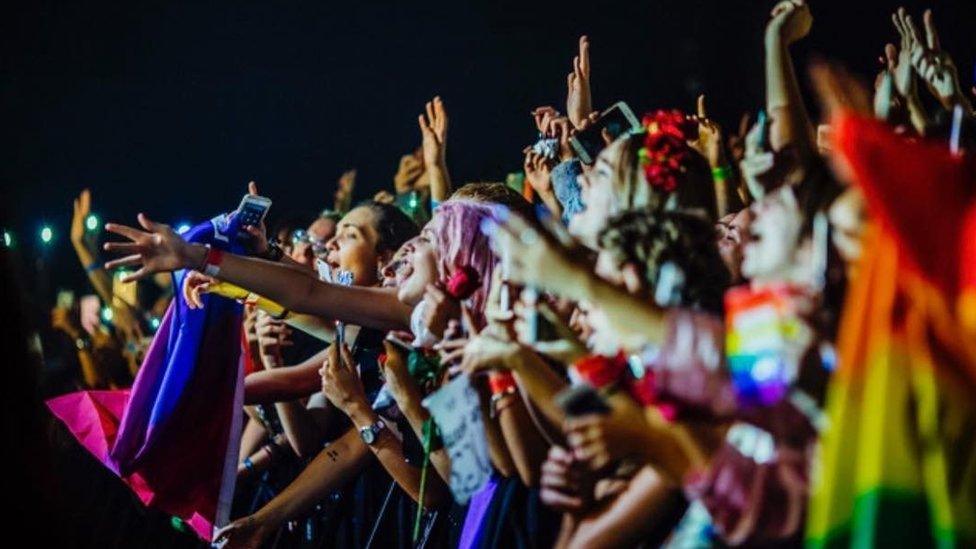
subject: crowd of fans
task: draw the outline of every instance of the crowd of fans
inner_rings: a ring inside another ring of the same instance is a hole
[[[816,483],[860,483],[838,471],[883,458],[869,452],[916,452],[922,512],[884,520],[917,520],[930,543],[976,544],[976,453],[972,436],[976,407],[966,399],[936,398],[938,412],[925,408],[926,398],[976,385],[976,290],[972,95],[939,40],[931,11],[918,21],[901,9],[891,16],[899,41],[885,45],[872,91],[838,65],[819,63],[808,68],[824,118],[818,126],[805,108],[789,46],[808,35],[814,20],[805,0],[785,0],[772,9],[765,32],[765,103],[752,126],[745,119],[734,135],[709,117],[704,95],[688,114],[676,108],[646,113],[637,128],[616,131],[601,124],[605,111],[591,102],[590,42],[584,35],[568,75],[566,105],[532,110],[540,141],[522,149],[524,177],[454,186],[448,170],[448,102],[435,96],[418,117],[421,146],[401,158],[392,189],[355,204],[355,170],[341,175],[333,204],[314,219],[279,219],[276,225],[248,226],[248,255],[218,254],[139,213],[139,227],[107,224],[121,239],[103,247],[120,255],[105,265],[84,223],[92,200],[86,189],[75,202],[72,241],[97,296],[54,309],[52,322],[77,348],[81,387],[112,388],[129,385],[170,298],[202,308],[209,294],[245,300],[245,407],[232,521],[215,535],[227,547],[581,547],[829,544],[866,535],[837,515],[856,515],[855,503]],[[844,444],[858,445],[876,425],[865,418],[860,438],[841,433],[849,372],[881,367],[853,349],[880,333],[898,334],[901,324],[928,327],[925,359],[940,373],[931,391],[911,381],[886,404],[911,410],[888,419],[915,434],[906,447],[880,444],[843,463]],[[425,399],[459,376],[468,376],[479,397],[492,477],[467,503],[451,497],[460,458],[433,425]],[[573,139],[600,127],[599,153],[585,163]],[[958,215],[954,218],[916,187],[940,187]],[[936,254],[917,242],[927,233],[945,249]],[[171,288],[169,271],[189,270],[181,287]],[[924,292],[932,316],[911,315]],[[894,313],[874,302],[886,287]],[[935,465],[926,449],[934,446],[949,457]],[[111,309],[111,328],[100,321],[103,305]],[[962,173],[959,185],[945,180],[954,168]],[[932,425],[905,424],[930,413]],[[906,290],[921,279],[926,292]],[[885,252],[899,257],[883,268]]]

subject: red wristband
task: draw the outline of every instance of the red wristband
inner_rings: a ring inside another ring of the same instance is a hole
[[[203,273],[209,276],[214,277],[218,276],[223,258],[223,251],[208,245],[207,253],[204,260],[203,269]]]
[[[489,387],[492,395],[501,395],[511,393],[515,391],[517,386],[514,376],[511,372],[495,372],[489,375],[488,379],[489,383]]]

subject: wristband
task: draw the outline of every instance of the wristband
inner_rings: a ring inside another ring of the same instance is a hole
[[[268,242],[268,249],[264,253],[259,256],[263,259],[274,262],[279,262],[282,258],[284,254],[284,251],[276,240],[272,240]]]
[[[517,386],[515,379],[512,373],[508,372],[497,372],[490,374],[488,379],[490,391],[493,396],[504,396],[512,393],[516,390]]]
[[[220,271],[220,265],[223,259],[223,251],[207,245],[207,251],[201,271],[205,274],[211,277],[217,277]]]
[[[246,457],[242,462],[246,470],[253,472],[254,468],[254,465],[250,457]]]
[[[727,181],[731,179],[733,174],[732,168],[729,166],[723,166],[719,167],[716,167],[711,170],[713,181]]]

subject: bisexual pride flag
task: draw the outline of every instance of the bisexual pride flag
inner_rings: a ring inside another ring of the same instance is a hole
[[[207,294],[203,309],[189,309],[177,290],[145,357],[131,390],[117,391],[84,391],[51,399],[46,404],[84,446],[131,487],[144,504],[183,519],[202,538],[210,542],[214,528],[227,523],[235,479],[239,437],[243,397],[241,337],[242,306],[234,300]],[[238,228],[224,215],[197,226],[184,235],[187,241],[205,243],[231,252],[241,252],[235,237]],[[181,288],[186,271],[174,273],[174,288]]]

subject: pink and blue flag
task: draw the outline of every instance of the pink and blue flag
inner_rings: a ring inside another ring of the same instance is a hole
[[[131,390],[116,391],[85,391],[57,397],[46,402],[52,413],[64,423],[80,443],[130,486],[144,504],[185,520],[200,537],[210,542],[214,528],[227,523],[236,472],[239,438],[231,434],[240,432],[243,395],[241,336],[241,304],[216,295],[206,295],[203,309],[191,309],[177,296],[170,305],[150,345]],[[237,226],[224,215],[197,226],[183,235],[185,239],[240,253],[236,237]],[[181,288],[186,271],[174,272],[174,288]]]

